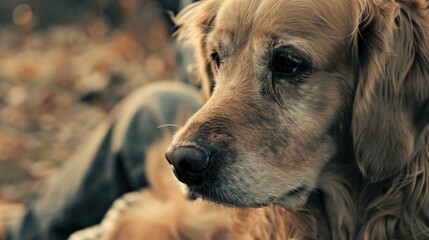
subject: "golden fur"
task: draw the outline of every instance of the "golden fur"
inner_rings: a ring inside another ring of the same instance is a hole
[[[203,0],[184,9],[176,19],[181,28],[178,35],[186,39],[195,47],[199,64],[198,74],[201,80],[206,103],[175,136],[170,148],[196,145],[195,139],[207,142],[216,149],[201,187],[188,187],[190,194],[219,203],[240,207],[231,209],[218,206],[214,212],[212,204],[200,204],[171,200],[175,210],[164,211],[163,216],[155,219],[166,219],[178,232],[183,221],[189,226],[209,212],[214,214],[212,229],[209,224],[204,225],[208,233],[219,231],[239,239],[285,239],[289,238],[336,239],[429,239],[429,130],[427,117],[429,113],[429,20],[428,2],[422,0],[298,0]],[[285,56],[307,63],[301,75],[277,75]],[[174,236],[165,239],[213,239],[196,235],[189,238]]]
[[[375,0],[344,1],[340,0],[300,1],[287,0],[277,1],[216,1],[206,0],[188,7],[177,19],[182,28],[180,33],[196,47],[200,66],[199,72],[208,101],[176,136],[173,145],[182,145],[197,135],[213,142],[226,140],[226,156],[234,151],[236,158],[225,164],[234,169],[234,173],[252,184],[242,184],[240,191],[252,193],[254,202],[250,198],[247,202],[232,195],[230,187],[222,187],[217,194],[224,194],[223,199],[197,189],[204,198],[239,206],[257,204],[264,205],[272,203],[300,214],[295,220],[303,231],[301,236],[325,239],[392,239],[395,233],[402,239],[429,239],[429,129],[425,120],[423,126],[416,125],[423,114],[428,114],[426,105],[429,97],[429,14],[426,0],[405,1]],[[267,60],[258,55],[273,40],[292,45],[311,58],[312,68],[305,81],[293,86],[282,82],[278,85],[263,79],[268,73],[261,70],[268,65]],[[290,190],[289,184],[304,182],[315,190],[299,199],[271,202],[255,192],[275,197],[269,186],[274,184],[279,192]],[[281,177],[273,178],[260,171],[252,172],[247,164],[256,165],[261,169],[268,168],[270,173]],[[210,55],[214,50],[220,57],[220,65],[215,69]],[[276,185],[273,181],[284,181],[282,186]],[[289,174],[293,179],[282,176],[281,172]],[[249,180],[254,175],[262,181]],[[226,173],[221,178],[231,181]],[[264,158],[271,164],[260,163]],[[295,174],[294,169],[306,175]],[[239,158],[246,154],[246,160]],[[283,108],[275,107],[275,102]]]

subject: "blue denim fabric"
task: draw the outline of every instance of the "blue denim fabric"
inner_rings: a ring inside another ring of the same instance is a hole
[[[9,229],[8,238],[20,240],[40,239],[59,240],[66,239],[72,233],[79,229],[98,224],[114,200],[127,192],[134,191],[148,185],[145,176],[145,152],[165,130],[173,132],[174,128],[158,128],[159,125],[175,123],[179,113],[193,114],[200,106],[198,89],[178,82],[162,82],[144,86],[133,93],[127,98],[114,110],[107,120],[100,125],[77,153],[70,159],[64,169],[54,178],[34,197],[19,225]]]

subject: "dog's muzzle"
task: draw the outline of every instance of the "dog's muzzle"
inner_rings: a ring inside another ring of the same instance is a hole
[[[181,146],[177,147],[172,147],[166,152],[165,156],[167,160],[174,168],[174,173],[178,180],[190,186],[200,186],[203,182],[203,173],[208,167],[210,160],[210,154],[206,150],[199,147],[193,146]]]

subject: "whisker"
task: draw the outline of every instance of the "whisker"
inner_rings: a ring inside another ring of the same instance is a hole
[[[161,125],[156,128],[160,129],[158,128],[171,127],[181,128],[183,127],[176,124],[163,124],[165,125]]]

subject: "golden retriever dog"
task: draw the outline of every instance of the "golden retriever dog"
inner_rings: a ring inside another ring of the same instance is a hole
[[[186,39],[195,47],[206,103],[176,134],[166,154],[178,180],[186,184],[189,198],[206,200],[239,209],[251,209],[262,214],[242,218],[244,225],[263,222],[260,217],[273,216],[265,230],[267,235],[250,234],[255,239],[284,239],[291,237],[306,239],[429,239],[429,17],[428,2],[421,0],[202,0],[183,10],[176,19],[180,25],[179,36]]]

